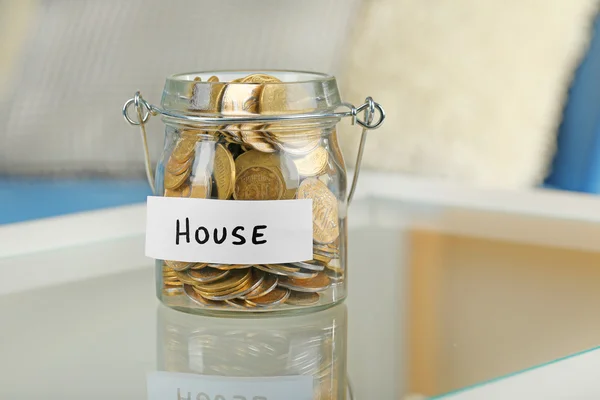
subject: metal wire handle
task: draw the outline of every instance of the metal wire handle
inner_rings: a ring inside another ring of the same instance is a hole
[[[275,115],[222,116],[184,115],[165,110],[149,103],[142,97],[138,90],[132,98],[126,101],[122,109],[123,116],[129,124],[140,127],[144,151],[146,174],[152,191],[155,195],[154,175],[152,170],[147,141],[147,136],[145,126],[151,116],[160,114],[165,117],[208,124],[227,124],[261,122],[325,119],[351,117],[352,125],[359,124],[362,128],[361,138],[356,160],[355,170],[347,201],[349,205],[355,193],[367,136],[367,131],[379,128],[386,117],[384,109],[370,97],[365,98],[365,103],[358,107],[348,103],[342,103],[349,111],[322,113],[291,114]],[[137,119],[132,119],[129,114],[129,110],[132,105],[136,108]],[[364,119],[358,118],[358,114],[364,111]],[[375,114],[380,117],[375,120]]]

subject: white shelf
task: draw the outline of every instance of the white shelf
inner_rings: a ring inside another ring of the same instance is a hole
[[[368,212],[355,207],[350,214],[350,224],[358,216],[359,222],[397,228],[431,230],[451,234],[545,246],[559,247],[587,251],[600,252],[600,196],[546,189],[504,190],[475,188],[470,186],[393,174],[365,172],[362,176],[357,198],[370,198]]]
[[[524,190],[506,190],[475,188],[471,186],[398,174],[369,171],[363,171],[361,175],[357,192],[357,198],[373,198],[400,201],[406,203],[437,206],[438,207],[508,213],[536,217],[542,217],[554,219],[566,219],[596,223],[600,223],[600,196],[572,192],[535,188]]]

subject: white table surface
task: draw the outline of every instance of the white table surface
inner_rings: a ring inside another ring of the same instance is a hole
[[[0,398],[89,399],[146,399],[146,373],[158,370],[157,349],[161,344],[157,336],[159,304],[155,297],[153,262],[143,258],[143,237],[133,229],[128,236],[97,242],[11,255],[0,260],[0,269],[4,274],[4,294],[0,296],[1,335],[0,346]],[[355,204],[350,221],[349,280],[349,297],[345,303],[348,308],[348,368],[357,400],[398,399],[406,395],[409,387],[407,357],[408,328],[406,324],[407,302],[407,269],[404,262],[409,251],[405,238],[415,216],[429,215],[420,219],[432,230],[431,215],[444,216],[438,211],[382,201],[369,200]],[[534,370],[514,376],[526,387],[545,387],[540,382],[555,381],[552,374],[565,375],[551,366],[568,365],[581,378],[594,371],[596,351]],[[509,377],[446,397],[455,400],[477,398],[518,398],[514,397],[461,397],[478,390],[491,390],[499,396],[509,386],[497,384],[516,381]],[[548,220],[520,220],[519,223],[538,228],[548,226]],[[439,217],[436,221],[442,231],[461,225]],[[461,212],[462,221],[474,221],[489,214]],[[520,361],[513,372],[540,364],[537,358],[529,363]],[[469,384],[500,378],[493,371],[480,374],[484,379]],[[584,350],[574,343],[561,357]],[[473,353],[466,342],[456,355]],[[554,397],[584,399],[594,388],[593,384],[579,397]],[[555,226],[569,226],[573,221],[552,221]],[[550,371],[550,378],[545,375],[540,378],[539,371]],[[526,398],[551,398],[538,394]],[[18,291],[8,293],[9,287],[19,287]],[[494,230],[488,226],[489,236],[494,237]],[[98,272],[96,268],[106,265],[106,270]],[[11,235],[4,226],[2,235]],[[468,362],[478,362],[471,354]],[[569,390],[570,381],[563,387]],[[590,229],[599,229],[595,223]],[[18,225],[15,231],[24,231]]]

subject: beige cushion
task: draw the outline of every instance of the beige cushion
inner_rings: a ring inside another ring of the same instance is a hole
[[[589,41],[591,25],[597,9],[597,0],[515,0],[493,1],[471,0],[379,0],[366,3],[353,33],[353,39],[343,79],[346,98],[355,103],[361,103],[366,95],[371,95],[385,107],[389,118],[381,129],[370,133],[364,160],[365,167],[448,179],[495,187],[516,188],[540,183],[546,175],[555,147],[556,133],[570,81]],[[345,128],[344,152],[353,161],[358,138],[356,130]]]

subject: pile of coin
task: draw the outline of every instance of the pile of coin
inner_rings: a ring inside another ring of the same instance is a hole
[[[272,125],[246,123],[241,125],[200,128],[182,128],[173,140],[171,153],[164,162],[163,196],[245,200],[313,199],[313,260],[284,264],[248,265],[233,265],[163,261],[163,295],[184,295],[200,307],[260,310],[282,305],[295,306],[307,306],[319,304],[323,292],[344,281],[344,268],[340,256],[340,220],[337,198],[328,186],[332,181],[331,176],[343,163],[334,133],[304,128],[293,131]],[[254,74],[231,82],[250,85],[237,85],[219,81],[217,77],[209,77],[210,93],[208,102],[195,101],[197,89],[192,88],[191,109],[222,113],[275,113],[285,111],[286,95],[282,85],[268,85],[280,82],[277,78],[262,74]]]

